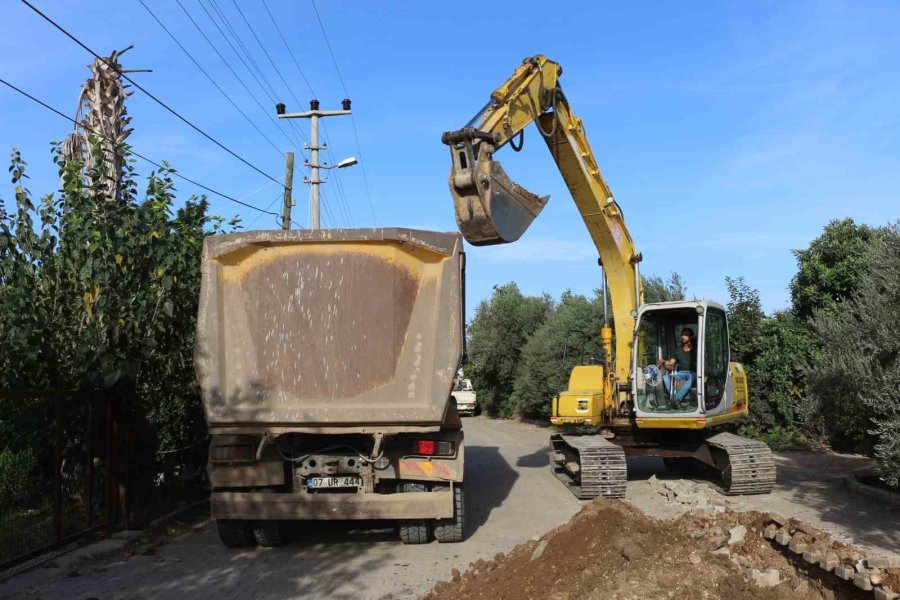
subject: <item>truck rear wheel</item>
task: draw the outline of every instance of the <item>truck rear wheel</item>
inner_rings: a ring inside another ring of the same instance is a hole
[[[401,520],[398,527],[399,536],[403,544],[424,544],[430,542],[431,525],[430,521],[426,519],[410,519],[406,520]],[[427,492],[425,484],[419,483],[408,482],[400,485],[399,490],[401,493],[406,492]]]
[[[288,544],[288,538],[285,526],[282,522],[274,520],[266,520],[254,523],[253,530],[253,535],[259,545],[263,547],[282,547]]]
[[[248,522],[243,520],[230,520],[218,519],[216,522],[218,534],[223,545],[230,548],[238,548],[247,547],[255,545],[254,535]]]
[[[456,484],[453,488],[454,516],[452,519],[438,519],[434,521],[434,535],[436,540],[441,543],[454,543],[463,541],[465,534],[465,498],[463,488],[461,484]]]

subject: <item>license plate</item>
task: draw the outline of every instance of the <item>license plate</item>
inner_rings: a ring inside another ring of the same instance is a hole
[[[307,478],[307,485],[309,489],[336,488],[352,488],[359,487],[361,481],[359,477],[355,476],[335,476],[333,477],[313,477]]]

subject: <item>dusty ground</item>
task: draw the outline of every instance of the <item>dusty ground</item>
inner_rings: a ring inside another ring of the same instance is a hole
[[[132,553],[122,551],[70,568],[53,567],[35,569],[0,584],[0,597],[98,599],[133,598],[335,598],[386,599],[415,598],[428,592],[438,581],[450,579],[452,570],[465,571],[470,563],[493,557],[565,523],[584,506],[550,475],[546,450],[548,430],[530,425],[477,418],[464,420],[467,438],[466,483],[472,534],[463,544],[447,545],[403,546],[383,524],[299,524],[295,541],[286,549],[234,551],[221,547],[211,526],[203,525],[151,550]],[[726,500],[740,510],[775,510],[789,517],[799,517],[829,531],[841,540],[883,550],[900,548],[900,514],[862,498],[852,497],[841,489],[837,479],[851,470],[866,465],[865,459],[804,453],[786,453],[779,456],[779,483],[770,496]],[[654,517],[671,518],[688,510],[691,506],[667,499],[658,487],[675,478],[656,458],[629,462],[628,502]],[[643,524],[636,531],[639,539],[657,540],[651,548],[678,534],[677,526],[656,531],[660,537],[640,538]],[[701,481],[685,483],[715,498],[722,498],[711,484]],[[576,574],[597,563],[569,562],[567,566]],[[654,474],[659,481],[650,486],[647,481]],[[669,557],[675,561],[680,554],[673,550]],[[705,562],[699,573],[708,575]]]

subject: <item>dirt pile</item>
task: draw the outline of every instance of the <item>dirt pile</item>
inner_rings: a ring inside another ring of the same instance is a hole
[[[451,581],[438,583],[426,600],[518,600],[522,599],[579,600],[664,598],[673,599],[723,599],[746,598],[773,599],[838,599],[869,598],[873,596],[829,576],[807,572],[761,534],[771,518],[762,514],[706,511],[683,515],[675,520],[661,521],[648,516],[629,504],[619,501],[596,500],[587,505],[567,524],[516,548],[507,555],[498,554],[492,561],[477,561],[463,575],[454,569]]]

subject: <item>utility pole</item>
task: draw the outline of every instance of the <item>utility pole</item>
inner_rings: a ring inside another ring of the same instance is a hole
[[[286,165],[284,189],[284,201],[282,215],[282,229],[290,229],[291,217],[291,209],[294,204],[292,196],[293,175],[294,161],[294,153],[289,151],[286,155]]]
[[[284,119],[301,118],[308,118],[311,122],[311,144],[304,146],[311,151],[311,159],[307,164],[311,169],[311,178],[304,178],[305,182],[311,185],[310,206],[311,219],[310,228],[315,230],[320,228],[320,212],[319,185],[325,182],[318,177],[321,168],[342,168],[356,164],[356,159],[342,161],[338,165],[324,166],[319,163],[319,150],[326,146],[319,146],[319,119],[325,117],[351,115],[351,101],[347,99],[342,100],[342,110],[319,110],[320,102],[314,99],[310,102],[310,110],[299,113],[285,113],[285,104],[279,103],[276,107],[277,116]]]

